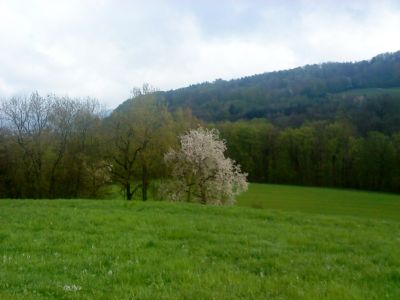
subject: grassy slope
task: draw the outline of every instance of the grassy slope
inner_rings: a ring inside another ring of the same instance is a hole
[[[345,190],[320,188],[278,185],[255,184],[251,184],[249,190],[238,197],[237,202],[239,206],[246,206],[256,208],[276,209],[288,211],[297,211],[301,212],[334,215],[344,215],[383,219],[388,219],[400,221],[400,195],[369,192]]]
[[[400,299],[400,223],[396,221],[335,216],[325,216],[302,213],[259,210],[240,207],[207,207],[199,205],[156,202],[141,203],[137,202],[74,200],[44,201],[0,201],[0,299],[70,298],[119,299],[135,298],[142,299],[232,299],[236,298],[287,299]],[[82,288],[76,291],[70,290],[73,285]]]

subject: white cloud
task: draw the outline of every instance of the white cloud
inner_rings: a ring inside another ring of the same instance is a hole
[[[398,35],[398,29],[400,25],[400,11],[392,9],[386,5],[376,2],[373,3],[366,1],[363,6],[366,10],[360,10],[363,8],[352,3],[351,8],[337,11],[333,10],[329,11],[326,7],[311,11],[306,11],[301,14],[301,23],[303,43],[303,49],[307,49],[308,55],[307,61],[315,60],[324,61],[330,60],[351,61],[370,58],[375,55],[384,52],[400,50],[400,39],[396,38]]]
[[[54,93],[96,97],[113,108],[128,97],[132,86],[148,82],[162,89],[178,88],[190,84],[218,78],[229,79],[269,71],[288,68],[309,63],[366,59],[382,52],[400,50],[400,42],[397,31],[400,26],[400,5],[395,1],[253,1],[237,0],[186,2],[176,0],[166,1],[133,1],[113,0],[93,1],[64,0],[11,1],[3,0],[0,5],[0,96],[8,96],[15,93],[27,93],[34,90],[44,93]]]

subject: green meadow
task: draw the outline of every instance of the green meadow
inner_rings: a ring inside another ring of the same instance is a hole
[[[361,191],[295,186],[256,184],[250,184],[248,191],[238,196],[236,205],[257,208],[272,209],[329,215],[353,216],[376,219],[400,221],[400,195]]]
[[[400,299],[400,197],[396,195],[313,188],[252,184],[248,192],[239,197],[237,205],[229,207],[220,207],[158,201],[88,200],[0,200],[0,299]]]

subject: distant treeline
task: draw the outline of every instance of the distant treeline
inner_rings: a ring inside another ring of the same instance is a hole
[[[177,147],[178,136],[190,128],[198,127],[202,122],[191,115],[190,111],[180,110],[172,114],[164,102],[158,101],[154,94],[141,95],[131,102],[130,106],[107,117],[103,116],[96,101],[53,96],[43,97],[35,93],[26,98],[12,98],[1,103],[2,125],[0,129],[0,197],[19,198],[67,198],[86,197],[97,198],[105,195],[110,185],[117,184],[121,187],[126,198],[131,199],[137,192],[141,194],[143,200],[147,200],[147,190],[160,179],[168,177],[168,171],[163,161],[163,155],[171,148]],[[264,119],[254,119],[204,124],[210,127],[216,127],[227,142],[228,150],[227,155],[237,161],[247,173],[249,181],[290,184],[352,188],[385,191],[400,192],[400,132],[388,134],[376,131],[360,134],[354,124],[348,119],[307,122],[298,127],[281,128]]]
[[[227,122],[216,124],[222,135],[226,140],[228,145],[228,155],[240,163],[244,171],[248,172],[250,181],[289,184],[350,188],[396,192],[400,192],[400,132],[390,135],[374,131],[369,132],[365,137],[359,136],[351,123],[344,121],[307,123],[298,128],[279,129],[265,120],[260,119],[249,121]]]

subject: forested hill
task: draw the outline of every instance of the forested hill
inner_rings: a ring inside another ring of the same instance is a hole
[[[194,115],[206,121],[214,121],[262,118],[266,118],[279,127],[296,127],[307,121],[325,120],[332,121],[341,118],[348,118],[356,126],[361,134],[374,130],[389,133],[400,131],[400,51],[396,52],[381,54],[369,60],[352,63],[328,63],[309,65],[289,70],[266,73],[229,81],[218,80],[160,93],[166,100],[171,110],[175,110],[179,107],[190,107]]]
[[[335,94],[346,91],[359,89],[400,87],[400,51],[396,52],[381,54],[368,61],[364,61],[353,63],[329,63],[310,65],[289,70],[261,74],[229,81],[217,80],[212,83],[205,83],[167,92],[164,95],[171,108],[182,107],[190,107],[195,115],[206,121],[212,121],[246,119],[264,117],[283,123],[291,115],[296,115],[295,119],[290,120],[292,126],[302,122],[303,118],[322,119],[331,118],[341,106],[336,102],[343,97]],[[366,92],[361,90],[361,95]]]
[[[158,96],[165,101],[171,111],[186,107],[192,110],[193,115],[203,120],[206,126],[216,127],[227,142],[227,155],[240,164],[251,182],[266,182],[271,183],[337,187],[400,192],[400,52],[381,54],[370,60],[352,63],[326,63],[301,67],[290,70],[267,73],[229,81],[219,80],[212,83],[205,83],[165,92],[158,92]],[[128,111],[134,99],[123,103],[118,109]]]

